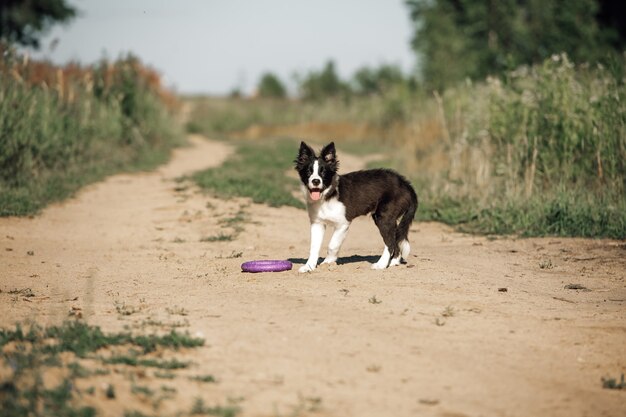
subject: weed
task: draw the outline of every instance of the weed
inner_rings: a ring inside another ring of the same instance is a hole
[[[76,362],[72,362],[67,365],[67,367],[70,371],[70,376],[73,378],[85,378],[91,375],[91,372],[82,366],[80,363]]]
[[[197,376],[191,376],[190,375],[189,380],[207,383],[213,383],[217,382],[214,376],[210,375],[199,375]]]
[[[190,313],[183,307],[180,307],[176,306],[171,308],[166,308],[166,311],[171,315],[175,315],[186,316]]]
[[[442,317],[447,318],[452,317],[455,315],[455,311],[453,307],[449,306],[445,308],[441,314]]]
[[[131,393],[135,394],[136,395],[141,395],[147,397],[151,397],[154,395],[154,391],[148,387],[146,386],[141,386],[133,384],[131,387]]]
[[[619,383],[616,378],[606,378],[602,377],[601,379],[602,383],[602,387],[606,389],[613,389],[617,390],[626,389],[626,383],[624,378],[624,374],[621,374],[621,378]]]
[[[164,372],[156,371],[154,374],[155,377],[165,379],[173,379],[177,376],[173,373],[169,372]]]
[[[106,364],[121,364],[136,367],[151,367],[170,370],[187,368],[190,363],[188,362],[181,362],[175,358],[168,360],[161,360],[141,358],[135,355],[115,355],[108,358],[103,358],[102,361]]]
[[[382,300],[377,299],[375,295],[368,299],[368,302],[372,304],[378,304],[382,303]]]
[[[231,241],[235,238],[235,234],[225,234],[221,232],[219,234],[210,236],[204,237],[200,239],[200,242],[218,242]]]
[[[219,406],[209,407],[204,404],[204,400],[200,398],[197,398],[194,403],[190,412],[191,415],[206,415],[222,417],[235,417],[241,411],[239,407],[233,404],[226,406]]]
[[[124,417],[149,417],[149,416],[139,411],[135,410],[131,411],[125,411],[124,413]]]
[[[106,391],[105,389],[105,394],[106,398],[111,399],[117,398],[116,397],[116,395],[114,386],[111,384],[107,384]]]
[[[539,262],[539,265],[540,269],[552,269],[555,267],[550,259],[546,259]]]
[[[128,305],[127,306],[125,302],[121,302],[115,301],[114,303],[116,310],[118,314],[124,316],[128,316],[136,313],[142,310],[133,306]]]
[[[31,288],[23,288],[21,289],[17,289],[9,290],[7,294],[18,295],[28,298],[36,296],[35,295]]]

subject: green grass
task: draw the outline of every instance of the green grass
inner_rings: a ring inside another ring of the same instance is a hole
[[[190,376],[189,379],[195,381],[207,383],[215,383],[216,381],[215,377],[212,375],[198,375],[196,376]]]
[[[290,193],[297,189],[298,182],[296,179],[286,177],[285,172],[292,168],[299,144],[294,141],[288,140],[269,140],[261,142],[243,142],[238,144],[236,153],[221,166],[196,173],[193,178],[200,187],[224,198],[241,197],[247,197],[256,203],[264,203],[274,207],[279,207],[284,205],[302,208],[304,204]]]
[[[163,351],[203,346],[204,340],[173,332],[163,335],[132,335],[128,333],[104,333],[97,327],[78,322],[67,322],[61,325],[44,328],[33,324],[27,326],[17,325],[13,328],[0,328],[0,357],[7,371],[0,378],[0,409],[3,415],[32,415],[39,416],[88,417],[96,415],[96,409],[81,405],[83,395],[93,395],[95,391],[93,385],[82,390],[76,380],[109,373],[109,369],[94,368],[88,369],[85,364],[97,362],[108,368],[112,365],[122,364],[135,367],[151,367],[167,370],[166,378],[175,378],[175,370],[188,368],[190,364],[174,358],[167,360],[141,356],[159,349]],[[130,393],[151,398],[157,393],[150,387],[135,384],[131,377]],[[52,367],[60,371],[62,376],[61,384],[54,386],[46,385],[44,376]],[[130,350],[128,354],[115,353],[109,358],[102,357],[101,348],[116,347],[116,352],[124,348]],[[116,387],[109,384],[104,391],[107,398],[116,399]],[[169,396],[176,391],[167,388],[161,390]]]
[[[204,401],[199,397],[194,403],[190,413],[192,415],[205,415],[223,417],[236,417],[240,413],[241,409],[237,405],[217,406],[210,407],[205,405]]]
[[[235,239],[236,235],[235,233],[231,234],[225,234],[221,232],[220,233],[215,235],[207,236],[200,238],[200,242],[220,242],[231,241]]]

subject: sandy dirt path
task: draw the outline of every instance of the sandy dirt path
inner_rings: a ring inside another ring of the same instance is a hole
[[[205,347],[180,353],[194,361],[194,372],[214,375],[219,383],[204,385],[181,378],[172,381],[178,394],[155,409],[125,389],[124,372],[95,377],[94,383],[118,383],[118,399],[108,401],[100,390],[86,402],[99,408],[100,415],[121,416],[125,410],[136,409],[151,415],[175,415],[201,396],[209,404],[222,404],[236,398],[244,416],[626,416],[626,391],[602,389],[601,379],[626,373],[626,244],[617,241],[553,238],[534,239],[488,238],[457,233],[438,223],[415,223],[411,229],[412,254],[408,264],[384,271],[370,271],[370,264],[380,255],[382,241],[370,218],[356,220],[345,242],[339,265],[302,275],[294,271],[272,274],[243,274],[239,267],[244,259],[289,259],[302,264],[308,251],[308,218],[303,210],[254,205],[242,199],[224,201],[202,194],[190,184],[173,180],[181,175],[221,163],[233,150],[226,144],[192,137],[192,146],[177,150],[171,162],[153,173],[114,176],[84,189],[74,199],[50,207],[34,219],[0,218],[0,312],[3,327],[32,319],[45,326],[66,320],[71,307],[81,310],[86,321],[111,332],[126,328],[139,332],[167,331],[173,328],[206,338]],[[29,287],[35,295],[27,299],[7,291]],[[343,169],[359,168],[359,159],[344,157]],[[143,372],[143,384],[159,386],[162,382]],[[587,290],[565,289],[568,284],[582,284]]]

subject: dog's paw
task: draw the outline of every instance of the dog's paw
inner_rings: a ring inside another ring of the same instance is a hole
[[[312,266],[308,264],[306,264],[304,265],[298,269],[299,273],[305,273],[313,271],[315,268],[315,266]]]
[[[390,262],[389,266],[397,266],[401,264],[401,258],[399,257],[395,258],[393,258]]]
[[[322,264],[336,264],[337,258],[338,257],[328,257],[323,260]]]
[[[375,263],[373,265],[372,263],[371,269],[376,270],[383,270],[387,268],[387,266],[383,264]]]

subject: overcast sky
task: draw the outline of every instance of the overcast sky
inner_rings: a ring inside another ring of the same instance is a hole
[[[263,71],[273,71],[285,82],[291,82],[293,74],[321,68],[328,59],[333,59],[341,76],[350,77],[358,67],[387,63],[398,64],[406,72],[414,70],[415,60],[410,48],[411,26],[407,10],[402,0],[110,0],[67,0],[81,11],[81,15],[68,25],[54,28],[44,39],[41,51],[34,56],[44,56],[59,64],[73,59],[88,64],[103,57],[116,58],[123,53],[131,51],[160,72],[167,85],[182,93],[226,94],[237,87],[249,92],[253,90]],[[60,43],[51,51],[48,45],[56,38]]]

